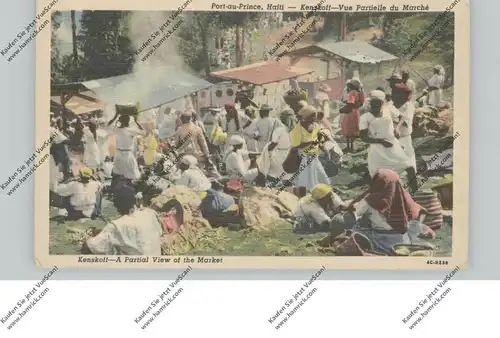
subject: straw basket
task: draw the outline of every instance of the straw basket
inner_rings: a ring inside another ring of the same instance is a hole
[[[308,98],[307,91],[303,89],[298,93],[296,92],[288,92],[284,95],[284,99],[285,103],[292,107],[298,105],[299,101],[306,101],[307,103]]]
[[[117,104],[115,105],[116,113],[122,115],[137,116],[139,115],[139,105],[137,104],[133,104],[119,105]]]

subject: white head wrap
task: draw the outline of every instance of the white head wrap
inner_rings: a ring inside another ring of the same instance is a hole
[[[311,116],[317,113],[316,109],[312,106],[307,106],[303,108],[298,112],[299,117],[306,118]]]
[[[233,135],[229,138],[228,143],[231,146],[242,144],[244,143],[244,139],[241,136],[237,135]]]
[[[385,101],[385,96],[386,96],[384,92],[379,90],[372,90],[369,95],[370,99],[374,99],[382,101]]]

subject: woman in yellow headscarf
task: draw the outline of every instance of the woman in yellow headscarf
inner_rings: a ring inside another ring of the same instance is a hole
[[[144,145],[145,146],[144,157],[145,165],[150,166],[154,164],[156,158],[158,147],[158,143],[157,138],[158,134],[158,130],[151,130],[145,140]]]
[[[299,202],[294,213],[295,218],[294,227],[294,231],[298,232],[303,231],[309,231],[313,230],[320,231],[329,231],[333,215],[347,208],[347,206],[337,194],[332,189],[329,185],[323,184],[317,184],[311,191],[311,192],[299,200]]]
[[[321,152],[320,145],[326,139],[320,131],[320,127],[316,122],[316,118],[317,112],[313,106],[304,106],[298,113],[299,122],[290,133],[291,145],[301,155],[301,162],[297,171],[292,176],[293,183],[298,188],[304,188],[309,191],[318,184],[331,184],[323,166],[320,161],[318,156]]]

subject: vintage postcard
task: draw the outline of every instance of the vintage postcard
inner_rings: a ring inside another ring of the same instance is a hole
[[[468,255],[470,4],[465,0],[440,0],[427,3],[395,0],[384,4],[373,1],[334,3],[323,0],[308,3],[288,2],[172,0],[78,0],[39,0],[36,18],[1,51],[10,62],[30,42],[36,42],[36,143],[34,152],[1,187],[10,196],[27,177],[35,175],[35,261],[41,267],[185,269],[195,268],[334,269],[466,269]]]

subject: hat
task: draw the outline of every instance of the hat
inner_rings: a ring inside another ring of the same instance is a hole
[[[198,162],[196,158],[192,155],[184,155],[181,160],[181,164],[182,163],[189,166],[196,165],[198,164]]]
[[[259,109],[259,111],[267,111],[269,112],[273,110],[273,108],[272,108],[267,104],[263,104]]]
[[[318,89],[319,90],[325,92],[330,92],[331,90],[331,88],[326,84],[321,84]]]
[[[370,99],[374,99],[382,101],[385,101],[386,94],[382,91],[378,90],[372,90],[369,95]]]
[[[80,169],[80,176],[84,178],[92,178],[93,176],[93,170],[87,167],[84,167]]]
[[[303,118],[306,118],[316,114],[317,113],[316,109],[312,106],[307,106],[300,109],[300,111],[298,113],[299,116]]]
[[[155,136],[159,136],[159,132],[158,129],[153,129],[152,131]]]
[[[401,80],[402,78],[400,74],[398,73],[393,73],[390,77],[386,79],[387,81],[394,80]]]
[[[208,109],[210,110],[208,111],[217,112],[221,112],[222,109],[217,107],[213,107]]]
[[[227,102],[224,104],[224,108],[228,109],[230,108],[234,108],[235,106],[233,102]]]
[[[233,135],[229,138],[228,143],[228,144],[232,146],[242,144],[244,143],[244,139],[241,136],[237,135]]]
[[[314,200],[318,200],[323,198],[327,196],[329,194],[333,192],[332,188],[328,185],[324,184],[317,184],[311,191],[311,195]]]

